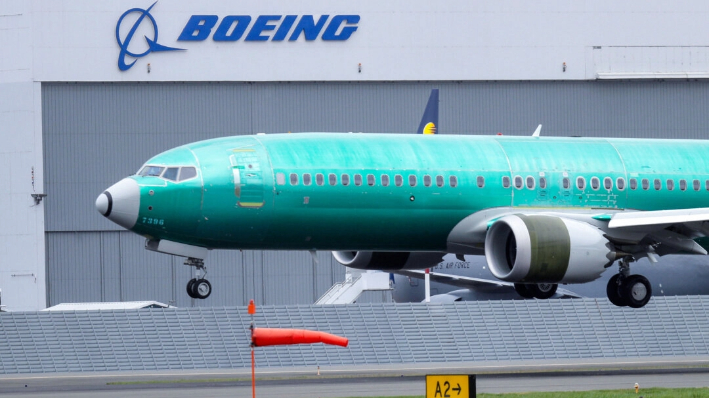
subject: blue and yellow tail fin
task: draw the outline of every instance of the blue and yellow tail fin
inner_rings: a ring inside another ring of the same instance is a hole
[[[438,117],[439,89],[432,89],[428,102],[419,126],[417,130],[417,134],[437,134],[438,130]]]

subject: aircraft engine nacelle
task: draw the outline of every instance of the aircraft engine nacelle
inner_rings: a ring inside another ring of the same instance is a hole
[[[485,254],[488,265],[494,276],[504,281],[524,283],[584,283],[597,279],[601,274],[615,259],[615,253],[612,246],[600,230],[589,224],[554,216],[517,214],[506,216],[494,222],[487,232],[485,243]]]
[[[441,262],[445,253],[431,252],[381,252],[359,251],[332,251],[333,255],[336,261],[345,266],[358,269],[369,270],[389,270],[412,269],[422,269],[432,267]]]

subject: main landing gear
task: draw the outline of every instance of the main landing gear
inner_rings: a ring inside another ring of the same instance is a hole
[[[648,279],[641,275],[629,275],[629,264],[633,259],[625,258],[620,260],[619,265],[619,273],[613,276],[609,281],[607,287],[607,295],[610,302],[619,307],[627,306],[633,308],[640,308],[646,305],[649,301],[652,295],[652,290],[651,285]]]
[[[533,284],[529,284],[515,283],[514,286],[515,290],[518,294],[524,298],[528,298],[547,299],[552,297],[557,292],[558,284],[547,283]]]
[[[197,272],[197,276],[189,281],[186,288],[187,293],[191,298],[198,299],[205,299],[210,296],[212,289],[210,282],[205,279],[206,272],[206,268],[202,259],[188,258],[184,264],[195,267]]]

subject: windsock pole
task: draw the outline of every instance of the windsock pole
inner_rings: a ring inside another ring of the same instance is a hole
[[[252,335],[251,352],[251,358],[252,392],[252,398],[256,398],[255,379],[255,354],[254,349],[255,347],[253,343],[253,333],[255,328],[254,321],[254,315],[256,311],[256,308],[253,300],[250,300],[248,307],[248,312],[251,316],[251,327],[250,325]]]
[[[428,303],[430,302],[430,268],[426,268],[425,271],[425,302]]]

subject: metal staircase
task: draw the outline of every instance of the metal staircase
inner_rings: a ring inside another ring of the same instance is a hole
[[[346,273],[345,281],[336,283],[324,294],[315,302],[315,305],[338,304],[347,304],[354,303],[361,294],[365,291],[375,291],[390,290],[389,279],[389,274],[381,271],[366,271],[347,268]]]

